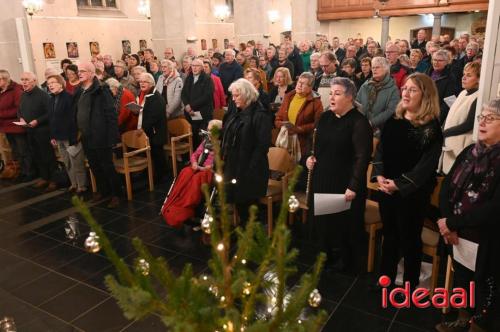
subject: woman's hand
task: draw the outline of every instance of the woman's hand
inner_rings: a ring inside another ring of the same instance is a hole
[[[55,147],[57,146],[57,143],[55,139],[51,139],[50,141],[52,146]]]
[[[449,228],[447,226],[446,222],[446,218],[442,218],[437,221],[437,222],[439,229],[441,235],[444,236],[448,236],[451,232]]]
[[[310,156],[306,161],[306,168],[307,166],[308,170],[312,170],[313,169],[316,162],[316,158],[314,156]]]
[[[443,237],[446,244],[454,245],[458,245],[459,241],[457,232],[455,231],[453,232],[451,232],[447,235]]]
[[[347,201],[351,201],[355,199],[356,195],[356,193],[348,188],[347,188],[345,192],[345,200]]]
[[[395,192],[399,190],[399,189],[395,184],[394,180],[384,178],[380,183],[379,181],[380,189],[380,190],[387,194],[391,195]]]
[[[387,179],[383,176],[380,175],[376,177],[377,182],[380,187],[382,187],[383,183],[384,184],[386,180]]]
[[[194,171],[198,170],[198,163],[196,162],[192,162],[191,166]]]

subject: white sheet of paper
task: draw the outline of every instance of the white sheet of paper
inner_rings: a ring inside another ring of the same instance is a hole
[[[25,123],[27,122],[21,121],[15,121],[11,123],[13,123],[13,124],[24,127],[29,127],[29,124]]]
[[[349,209],[351,205],[351,202],[346,202],[344,194],[330,194],[314,193],[314,211],[315,215],[320,215],[331,214],[341,212]]]
[[[445,98],[443,98],[443,101],[449,106],[447,107],[451,107],[453,104],[457,99],[455,95],[450,95],[452,96],[449,96]]]
[[[194,120],[203,120],[203,118],[201,114],[201,112],[197,111],[199,112],[195,112],[193,113],[195,114],[191,115],[191,119]]]
[[[453,245],[453,257],[456,261],[472,271],[475,271],[475,268],[478,248],[478,244],[468,240],[459,237],[458,245]]]

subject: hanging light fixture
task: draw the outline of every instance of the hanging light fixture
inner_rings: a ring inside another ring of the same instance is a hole
[[[267,12],[269,21],[273,24],[280,20],[280,16],[279,11],[275,10],[270,10]]]
[[[149,0],[140,0],[138,8],[138,12],[142,15],[149,19],[151,18],[150,8],[150,4]]]
[[[214,13],[213,13],[215,18],[220,21],[223,22],[230,16],[230,10],[228,6],[226,5],[216,5],[214,8]]]
[[[27,14],[31,17],[35,14],[41,11],[42,11],[43,1],[41,0],[23,0],[22,4],[25,9]]]

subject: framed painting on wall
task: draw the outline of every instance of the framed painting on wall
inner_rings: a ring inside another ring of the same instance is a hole
[[[147,41],[145,40],[139,40],[139,46],[140,50],[144,51],[147,47]]]
[[[217,49],[218,45],[217,39],[212,39],[212,47],[214,50]]]
[[[125,54],[131,54],[131,42],[128,40],[122,40],[122,52]]]
[[[224,49],[228,49],[229,45],[229,40],[228,39],[224,39]]]
[[[68,58],[77,58],[79,57],[78,44],[75,42],[67,42],[66,45]]]
[[[201,49],[203,50],[207,50],[207,43],[205,39],[201,39]]]
[[[51,42],[46,42],[48,43],[43,43],[44,57],[46,59],[51,59],[56,58],[55,49],[54,44]]]
[[[100,47],[98,42],[91,42],[89,43],[90,51],[91,56],[95,56],[99,54],[100,52]]]

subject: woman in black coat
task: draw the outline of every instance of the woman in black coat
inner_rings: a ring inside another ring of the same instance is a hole
[[[222,157],[224,161],[224,175],[227,186],[227,201],[236,204],[241,222],[246,222],[248,218],[248,209],[250,205],[257,203],[258,199],[266,194],[269,175],[269,165],[267,155],[271,140],[271,132],[272,126],[269,112],[263,108],[262,104],[258,101],[259,93],[247,79],[239,79],[230,85],[229,90],[232,95],[233,104],[224,118],[223,124]],[[232,183],[234,178],[236,182]]]
[[[478,143],[469,146],[458,156],[452,168],[444,180],[440,195],[440,207],[443,218],[438,221],[439,230],[448,245],[453,258],[454,278],[454,286],[469,289],[469,282],[473,281],[475,285],[475,308],[469,308],[460,309],[457,320],[450,322],[444,322],[436,326],[437,331],[449,331],[451,327],[461,326],[465,331],[471,325],[469,331],[500,331],[500,308],[498,304],[500,299],[499,287],[500,283],[500,266],[497,261],[500,253],[500,242],[498,238],[500,227],[498,220],[500,213],[500,99],[495,99],[484,107],[478,118]],[[454,247],[463,244],[466,240],[476,244],[477,255],[475,261],[466,262],[454,256]]]
[[[371,127],[365,116],[355,108],[356,89],[354,83],[347,78],[334,78],[331,87],[330,106],[328,110],[322,113],[317,124],[314,150],[315,154],[307,159],[306,165],[309,170],[313,170],[311,192],[316,193],[343,194],[347,202],[351,202],[350,209],[332,214],[315,216],[315,237],[320,251],[324,252],[328,255],[327,269],[342,270],[349,268],[357,270],[361,267],[361,259],[360,244],[363,240],[363,222],[366,194],[366,173],[372,152],[372,139],[373,135]],[[333,248],[340,248],[340,256],[334,261]],[[313,198],[309,201],[314,202]]]
[[[203,63],[200,59],[194,59],[191,64],[191,72],[187,77],[184,83],[181,94],[181,98],[184,105],[184,110],[187,116],[188,121],[191,123],[193,135],[193,144],[195,148],[201,143],[201,139],[198,134],[200,129],[206,130],[208,123],[213,117],[214,103],[214,99],[213,95],[214,89],[212,78],[204,72]],[[194,116],[194,112],[201,112],[202,120],[194,120],[190,117]]]
[[[155,89],[155,82],[153,76],[148,73],[142,73],[139,80],[140,92],[138,98],[138,104],[142,106],[142,116],[139,114],[138,128],[143,130],[149,138],[151,149],[151,155],[154,165],[154,172],[155,182],[161,182],[168,171],[163,146],[166,142],[166,105],[164,100],[160,94]]]
[[[436,183],[435,177],[443,140],[441,130],[438,122],[439,112],[439,103],[436,89],[434,84],[430,78],[424,74],[416,73],[409,76],[401,89],[402,99],[396,109],[396,114],[385,123],[373,162],[372,179],[376,178],[381,192],[379,203],[381,216],[383,224],[383,242],[380,273],[394,281],[396,277],[397,267],[400,257],[404,256],[404,282],[409,281],[412,289],[418,286],[422,256],[422,245],[421,234],[426,210],[430,203],[430,197]]]

